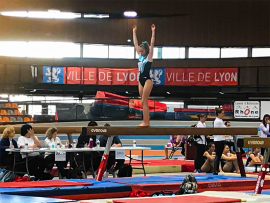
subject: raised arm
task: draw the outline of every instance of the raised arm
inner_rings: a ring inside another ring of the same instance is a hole
[[[152,35],[151,40],[149,53],[148,55],[148,59],[151,63],[153,59],[154,44],[155,42],[155,25],[153,24],[151,25]]]
[[[133,27],[133,41],[135,49],[138,55],[140,55],[139,47],[137,37],[136,30],[137,32],[137,27],[135,24]]]

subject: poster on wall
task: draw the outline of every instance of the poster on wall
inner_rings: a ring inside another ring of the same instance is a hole
[[[260,102],[258,101],[235,101],[234,104],[234,118],[260,118],[260,113],[259,115],[260,109]]]
[[[260,119],[262,120],[264,115],[266,114],[270,114],[270,101],[261,101],[261,114]]]

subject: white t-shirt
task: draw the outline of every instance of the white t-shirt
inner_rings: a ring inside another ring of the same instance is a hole
[[[28,146],[34,145],[35,144],[34,140],[30,137],[31,138],[28,138],[24,136],[20,136],[18,139],[17,144],[19,149],[20,147],[25,145],[25,143],[28,143]],[[38,156],[39,154],[39,152],[32,152],[34,153],[29,153],[28,156]],[[22,154],[22,158],[24,158],[27,156],[24,154]],[[36,137],[35,135],[36,139],[39,139]]]
[[[61,143],[61,141],[59,137],[56,137],[56,139],[50,139],[47,137],[44,142],[44,146],[48,148],[50,148],[54,142],[54,144],[56,149],[57,146],[58,141],[60,143],[60,147],[62,148],[66,147]],[[45,152],[45,157],[46,157],[50,154],[54,153],[55,152],[49,153],[51,152]]]
[[[260,129],[261,138],[262,136],[264,138],[270,135],[269,128],[269,124],[266,124],[266,128],[263,124],[262,122],[259,127]]]
[[[214,128],[217,128],[222,127],[226,128],[225,123],[224,125],[223,120],[217,117],[216,118],[214,122]],[[225,135],[214,135],[214,141],[224,141],[226,140]]]
[[[201,139],[198,139],[200,140],[196,143],[201,144],[206,144],[205,137],[205,135],[200,135]],[[201,122],[200,120],[197,124],[197,128],[205,128],[206,126],[206,124]]]

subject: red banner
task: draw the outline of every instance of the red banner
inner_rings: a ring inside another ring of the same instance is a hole
[[[214,85],[212,86],[233,85],[237,85],[238,83],[238,69],[236,68],[166,68],[165,75],[165,85],[189,86],[195,85],[202,86],[207,86]]]
[[[151,74],[155,85],[162,85],[185,86],[191,86],[195,85],[202,86],[209,86],[238,85],[238,68],[151,68]],[[137,85],[139,77],[138,69],[136,68],[123,69],[117,68],[105,68],[83,67],[66,67],[64,71],[64,84],[86,84],[109,85]]]

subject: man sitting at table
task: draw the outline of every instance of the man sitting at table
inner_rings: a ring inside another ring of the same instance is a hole
[[[46,165],[44,158],[39,152],[32,152],[27,155],[29,156],[28,163],[29,171],[30,175],[34,175],[35,176],[35,180],[49,180],[53,177],[49,174],[44,172]],[[17,143],[19,148],[25,148],[26,142],[28,145],[28,149],[34,149],[41,146],[40,142],[36,136],[35,137],[34,132],[31,125],[27,124],[26,124],[21,127],[21,135],[18,139]],[[27,161],[26,160],[26,155],[24,152],[22,155],[23,160]]]
[[[106,170],[110,173],[114,175],[115,172],[120,169],[121,166],[124,165],[125,159],[115,159],[115,153],[114,151],[109,153],[109,158],[108,158]],[[112,142],[112,147],[122,147],[122,144],[118,136],[116,135],[115,135]],[[106,147],[107,139],[108,141],[108,136],[104,135],[101,135],[100,138],[100,146],[102,147]],[[107,123],[103,126],[108,127],[111,125]]]

